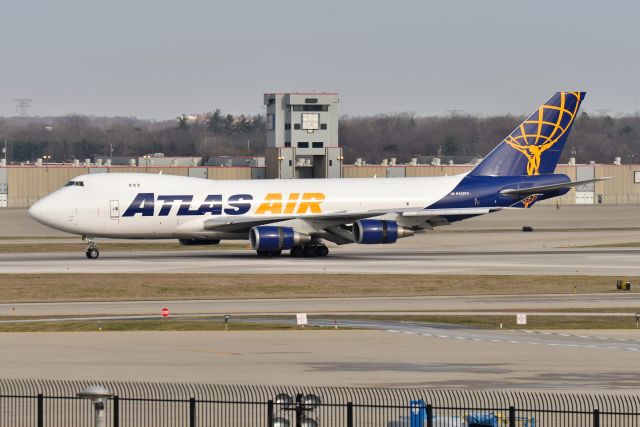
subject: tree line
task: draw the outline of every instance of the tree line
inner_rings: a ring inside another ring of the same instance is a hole
[[[261,115],[232,115],[216,110],[194,121],[184,114],[173,121],[155,121],[132,118],[71,115],[60,117],[16,117],[0,118],[0,142],[5,138],[8,142],[8,158],[10,162],[24,162],[48,155],[55,162],[70,162],[76,159],[91,158],[95,155],[134,157],[159,152],[172,156],[265,155],[266,119]],[[356,158],[362,158],[371,164],[378,163],[384,158],[396,157],[399,163],[408,162],[410,158],[422,155],[444,157],[459,156],[480,158],[485,155],[522,121],[523,117],[508,115],[485,117],[469,115],[452,115],[444,117],[419,117],[412,113],[405,112],[362,117],[342,116],[339,123],[339,140],[344,149],[345,161],[352,164]],[[592,116],[583,112],[576,120],[561,162],[573,157],[580,163],[593,160],[600,163],[608,163],[618,156],[626,163],[640,162],[640,116]]]

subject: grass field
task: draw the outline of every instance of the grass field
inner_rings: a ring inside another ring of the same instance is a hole
[[[340,320],[371,320],[415,322],[419,323],[455,325],[475,328],[492,329],[504,329],[567,330],[622,329],[636,329],[635,317],[581,316],[537,316],[528,312],[527,326],[516,325],[515,315],[476,316],[462,315],[433,315],[417,316],[413,315],[393,316],[378,315],[372,316],[356,315],[327,317],[327,327],[309,326],[305,330],[333,329],[333,320],[336,320],[340,329],[346,329],[340,325]],[[116,320],[105,320],[101,321],[92,319],[67,321],[58,320],[36,322],[0,323],[0,332],[88,332],[97,331],[114,332],[137,331],[220,331],[225,330],[224,323],[219,319],[204,318],[198,319],[170,318],[172,319]],[[235,319],[229,324],[229,331],[266,330],[292,330],[301,328],[289,322],[278,323],[278,318],[274,318],[274,322],[257,322]]]
[[[91,332],[100,330],[105,332],[128,331],[221,331],[226,329],[222,321],[199,320],[158,319],[156,320],[123,320],[101,321],[92,320],[82,321],[68,321],[5,323],[0,324],[0,333],[5,332]],[[297,329],[297,325],[289,324],[263,323],[247,323],[235,322],[230,325],[230,331],[265,330],[288,330]]]
[[[503,276],[433,275],[406,275],[390,276],[349,274],[289,275],[238,275],[186,274],[174,275],[152,274],[87,274],[0,274],[0,302],[104,301],[131,300],[270,298],[400,296],[551,294],[592,293],[615,292],[615,283],[617,279],[631,280],[636,285],[640,277],[574,276]],[[638,292],[637,285],[632,287],[632,292]]]

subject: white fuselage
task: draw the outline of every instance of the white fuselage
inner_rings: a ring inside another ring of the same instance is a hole
[[[29,213],[37,220],[51,227],[70,233],[95,237],[128,238],[247,238],[247,234],[225,233],[205,230],[205,221],[231,222],[240,218],[268,219],[294,215],[296,219],[312,218],[316,220],[331,216],[374,211],[426,208],[450,193],[462,179],[463,175],[444,177],[380,179],[238,180],[222,181],[168,175],[102,173],[82,176],[72,179],[83,184],[66,186],[50,194],[32,206]]]

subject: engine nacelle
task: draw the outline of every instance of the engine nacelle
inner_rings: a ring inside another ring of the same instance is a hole
[[[257,251],[271,251],[288,250],[295,246],[303,246],[311,241],[311,236],[307,234],[297,232],[292,228],[288,227],[266,226],[260,226],[251,228],[250,235],[250,239],[253,249]]]
[[[414,232],[410,229],[399,225],[394,221],[386,220],[365,219],[354,222],[353,226],[353,234],[355,242],[362,244],[388,244],[395,243],[398,238],[413,236]]]
[[[191,246],[202,245],[215,245],[219,244],[220,240],[214,239],[178,239],[179,243],[183,245]]]

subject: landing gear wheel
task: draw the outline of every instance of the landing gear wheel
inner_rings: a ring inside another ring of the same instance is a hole
[[[97,259],[99,256],[99,252],[96,245],[95,241],[96,240],[92,237],[85,238],[88,241],[88,245],[86,249],[85,254],[88,259]],[[85,240],[85,239],[84,235],[82,240]]]
[[[293,257],[303,257],[305,254],[305,249],[301,246],[296,246],[291,249],[290,254]]]
[[[319,257],[326,257],[329,253],[329,249],[327,248],[328,247],[323,245],[315,248],[316,250],[316,255]]]
[[[90,259],[97,259],[99,256],[99,252],[97,248],[88,248],[85,253],[87,258]]]
[[[304,256],[310,258],[310,257],[314,257],[317,255],[316,250],[317,249],[313,246],[308,246],[304,247]]]

